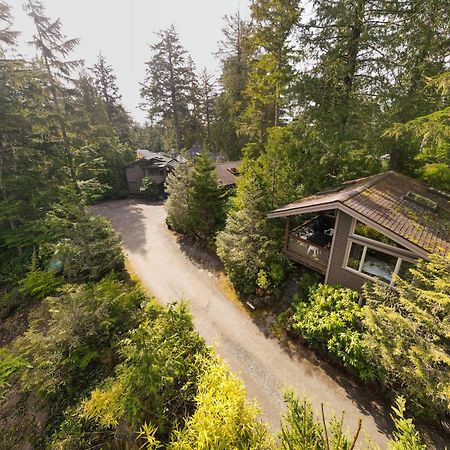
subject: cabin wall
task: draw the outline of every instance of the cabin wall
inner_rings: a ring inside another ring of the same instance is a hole
[[[329,265],[325,281],[328,284],[338,284],[356,290],[361,291],[363,286],[367,279],[352,272],[345,269],[345,260],[349,234],[350,234],[352,222],[352,217],[345,213],[339,210],[337,214],[337,220],[335,230],[335,234],[329,262]]]
[[[141,165],[137,164],[126,168],[126,176],[128,187],[130,193],[139,193],[142,181],[145,176],[146,169],[152,169],[152,166],[148,165]],[[166,172],[164,169],[164,174],[148,174],[147,176],[152,179],[153,183],[157,185],[161,185],[165,182],[166,176]]]
[[[128,185],[128,189],[130,193],[140,193],[140,187],[142,180],[144,177],[144,171],[142,167],[138,165],[134,165],[126,168],[126,177]]]

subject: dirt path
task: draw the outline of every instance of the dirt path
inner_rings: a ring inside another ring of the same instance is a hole
[[[126,254],[136,274],[161,302],[166,304],[182,299],[188,300],[196,328],[209,344],[217,344],[217,351],[244,381],[250,397],[256,399],[262,410],[263,417],[274,431],[278,430],[283,407],[282,390],[287,387],[292,389],[300,396],[306,396],[311,399],[315,407],[320,407],[320,403],[324,403],[327,416],[333,411],[338,416],[345,409],[345,422],[351,431],[355,429],[358,419],[362,417],[362,426],[365,433],[382,448],[387,448],[388,431],[392,428],[386,418],[388,413],[369,400],[364,392],[334,378],[306,355],[287,353],[276,340],[266,336],[253,322],[248,311],[225,295],[214,275],[194,262],[183,250],[173,234],[166,228],[164,206],[144,204],[131,200],[109,202],[96,206],[95,211],[111,220],[114,227],[122,235]]]

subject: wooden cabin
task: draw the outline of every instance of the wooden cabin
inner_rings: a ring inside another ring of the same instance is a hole
[[[419,181],[393,171],[348,182],[337,188],[316,194],[279,208],[269,213],[268,218],[285,218],[286,226],[283,254],[288,258],[324,275],[326,284],[338,284],[360,291],[365,281],[378,279],[394,287],[396,274],[406,279],[409,275],[408,269],[420,258],[428,258],[430,254],[447,255],[450,251],[450,193],[434,189]]]

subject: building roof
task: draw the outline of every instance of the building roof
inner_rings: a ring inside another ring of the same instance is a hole
[[[239,172],[239,168],[241,164],[241,161],[230,161],[228,162],[218,163],[214,166],[216,166],[216,172],[218,180],[219,185],[224,187],[227,186],[235,185],[238,178],[240,174]]]
[[[269,218],[286,216],[330,209],[339,209],[368,224],[372,225],[398,242],[423,254],[432,253],[447,254],[450,250],[450,194],[446,192],[441,192],[429,187],[424,183],[393,171],[348,182],[338,188],[310,196],[277,209],[268,214]]]
[[[152,166],[162,168],[168,165],[173,167],[177,164],[177,160],[168,155],[163,153],[150,151],[145,149],[137,149],[136,152],[136,160],[133,161],[124,166],[127,167],[139,164],[147,163]]]

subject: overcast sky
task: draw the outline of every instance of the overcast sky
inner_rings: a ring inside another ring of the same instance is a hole
[[[82,40],[73,55],[77,58],[83,58],[88,66],[93,65],[100,50],[113,67],[117,77],[124,104],[136,120],[143,122],[146,114],[139,109],[139,82],[143,82],[145,67],[144,62],[149,59],[150,53],[148,45],[156,42],[155,32],[174,24],[178,30],[181,41],[193,58],[199,70],[206,66],[212,72],[218,71],[218,62],[213,54],[221,37],[224,15],[234,13],[239,8],[243,17],[247,17],[249,0],[43,0],[48,16],[61,19],[64,33],[69,37],[78,37]],[[18,50],[25,56],[33,56],[35,50],[27,44],[33,33],[32,21],[27,17],[22,8],[23,0],[6,0],[13,6],[14,28],[22,32]]]

